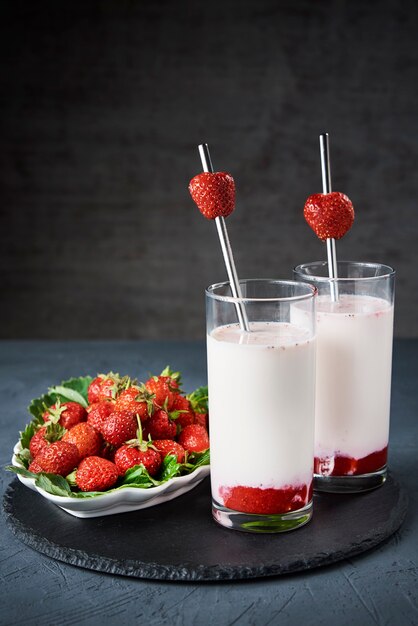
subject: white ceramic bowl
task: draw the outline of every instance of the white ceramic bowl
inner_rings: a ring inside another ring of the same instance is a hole
[[[161,485],[145,489],[129,487],[90,498],[79,498],[65,497],[53,495],[36,486],[35,479],[25,477],[17,474],[18,478],[24,485],[37,492],[42,496],[55,504],[68,513],[79,518],[98,517],[147,508],[169,501],[189,491],[199,484],[210,473],[210,469],[208,465],[199,468],[187,475],[173,478]],[[23,467],[16,455],[21,451],[21,446],[19,441],[14,448],[12,460],[12,466]]]

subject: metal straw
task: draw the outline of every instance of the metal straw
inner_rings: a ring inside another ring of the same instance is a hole
[[[235,265],[231,246],[229,240],[227,229],[224,217],[220,216],[215,218],[216,225],[223,255],[232,293],[234,298],[243,298],[239,281]],[[208,144],[205,143],[198,146],[200,156],[204,172],[214,172],[209,151]],[[249,323],[245,307],[243,302],[237,302],[235,305],[240,326],[242,331],[250,332]]]
[[[327,194],[332,192],[331,182],[330,158],[329,149],[329,136],[327,132],[319,136],[322,177],[323,193]],[[337,279],[338,275],[336,251],[336,243],[334,238],[327,238],[326,242],[327,250],[327,255],[329,275],[331,279]],[[334,302],[338,301],[339,295],[337,282],[331,280],[330,287],[331,298]]]

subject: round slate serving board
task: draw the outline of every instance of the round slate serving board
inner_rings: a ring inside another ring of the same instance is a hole
[[[210,486],[208,478],[190,492],[170,502],[139,511],[92,519],[79,519],[69,515],[16,480],[7,489],[4,499],[4,506],[8,524],[15,535],[26,544],[38,551],[55,559],[77,566],[108,573],[141,578],[182,581],[210,581],[235,580],[278,575],[305,570],[332,563],[368,550],[386,539],[398,529],[404,519],[407,508],[407,493],[390,475],[385,485],[380,489],[359,495],[343,495],[327,494],[315,495],[313,519],[309,524],[293,532],[273,535],[257,535],[233,531],[218,526],[211,518]]]

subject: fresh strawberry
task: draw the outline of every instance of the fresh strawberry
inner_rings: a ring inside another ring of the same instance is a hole
[[[101,433],[107,442],[117,447],[125,443],[126,441],[135,437],[137,426],[137,422],[131,411],[122,411],[118,412],[114,411],[105,419],[101,427]]]
[[[99,374],[90,384],[88,390],[88,401],[90,405],[107,399],[115,399],[119,391],[130,384],[130,380],[128,376],[122,377],[116,373],[110,372],[107,374]]]
[[[195,416],[190,403],[188,399],[180,394],[176,394],[171,407],[170,414],[169,413],[170,418],[175,420],[178,430],[185,427],[190,424],[194,423],[195,419]]]
[[[62,404],[58,400],[57,403],[50,407],[44,412],[43,417],[44,421],[57,424],[58,423],[64,428],[69,429],[76,424],[87,420],[87,413],[85,408],[78,403],[69,401]]]
[[[152,444],[160,453],[163,460],[166,456],[171,455],[176,456],[178,463],[183,463],[185,459],[185,450],[180,444],[175,441],[171,440],[153,440]]]
[[[198,424],[192,424],[185,427],[181,432],[178,438],[178,442],[188,451],[193,452],[201,452],[209,448],[209,439],[208,434],[205,428]]]
[[[189,191],[194,201],[203,215],[208,219],[214,219],[221,216],[226,217],[232,213],[235,207],[235,185],[234,180],[230,174],[223,172],[205,172],[194,177],[189,184]]]
[[[98,455],[102,448],[103,439],[100,433],[88,423],[83,422],[76,425],[64,434],[62,440],[75,444],[79,450],[80,459],[90,456]]]
[[[167,366],[159,376],[152,376],[146,381],[145,386],[149,393],[153,394],[154,398],[153,399],[154,403],[157,407],[166,409],[167,410],[171,410],[172,405],[177,393],[180,393],[180,374],[177,372],[173,373],[168,366]]]
[[[98,398],[99,402],[107,399],[111,399],[115,398],[117,391],[117,383],[114,379],[110,378],[106,378],[101,382]]]
[[[136,432],[136,438],[128,441],[117,450],[115,456],[115,464],[117,465],[120,475],[124,475],[127,470],[136,465],[142,464],[151,476],[155,476],[161,466],[162,460],[161,455],[154,447],[151,441],[144,441],[143,436],[142,425],[139,417],[137,417],[137,422],[138,428]]]
[[[338,192],[332,192],[328,194],[316,194],[309,196],[305,203],[304,212],[304,216],[307,222],[321,240],[325,240],[329,238],[340,239],[346,234],[353,224],[354,218],[354,209],[350,200],[345,194]]]
[[[97,430],[100,431],[103,423],[108,416],[115,410],[115,404],[109,401],[102,401],[93,404],[87,409],[88,413],[87,420],[88,423]]]
[[[150,435],[152,439],[174,439],[177,433],[176,423],[170,419],[168,413],[161,409],[155,412],[146,423],[144,427],[144,436],[147,437]]]
[[[46,426],[42,427],[35,433],[31,439],[29,447],[31,455],[33,459],[45,448],[49,446],[51,442],[52,443],[61,439],[66,431],[61,425],[52,423],[50,423]]]
[[[208,390],[207,386],[202,386],[195,390],[194,392],[187,396],[187,398],[190,402],[195,418],[195,423],[202,425],[208,431]]]
[[[154,394],[150,393],[144,385],[142,386],[132,386],[122,391],[115,402],[115,411],[127,410],[130,411],[134,414],[139,416],[142,422],[146,421],[153,412],[154,410],[154,406],[153,402]]]
[[[115,455],[115,463],[118,468],[120,475],[124,475],[127,470],[136,465],[142,464],[151,476],[155,476],[160,468],[162,460],[160,453],[145,444],[145,448],[143,449],[129,445],[124,445],[119,448]]]
[[[45,438],[46,430],[47,430],[46,426],[39,429],[33,436],[30,441],[29,448],[33,460],[44,448],[48,447],[49,443]]]
[[[204,427],[206,431],[207,429],[208,431],[208,414],[206,413],[195,413],[195,423],[200,425]]]
[[[67,475],[76,467],[79,461],[79,453],[76,445],[75,444],[63,441],[57,441],[52,443],[38,454],[36,458],[36,462],[42,469],[42,471],[55,474],[58,474],[65,477]]]
[[[36,460],[33,460],[30,464],[28,468],[29,471],[33,473],[39,473],[43,471],[42,468]]]
[[[93,379],[88,388],[88,400],[89,404],[94,404],[99,402],[99,398],[101,386],[103,379],[99,376],[97,376],[97,377]]]
[[[76,472],[76,483],[80,490],[85,492],[94,491],[104,491],[114,486],[118,478],[118,470],[115,464],[108,460],[97,456],[89,456],[82,460]]]

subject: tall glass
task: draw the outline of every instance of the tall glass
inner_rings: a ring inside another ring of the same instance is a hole
[[[315,262],[297,266],[293,273],[298,280],[308,281],[318,289],[317,308],[317,361],[315,435],[315,489],[336,492],[357,492],[380,486],[386,479],[389,430],[395,272],[391,267],[374,263],[338,262],[338,279],[329,279],[327,262]]]
[[[308,522],[312,514],[315,351],[315,289],[309,285],[296,282],[264,279],[240,280],[243,298],[231,298],[229,282],[212,285],[206,291],[208,376],[211,454],[212,511],[215,520],[225,527],[249,532],[281,532],[296,528]],[[240,329],[236,308],[244,310],[249,321],[250,333]],[[292,313],[296,306],[304,313],[294,322]]]

